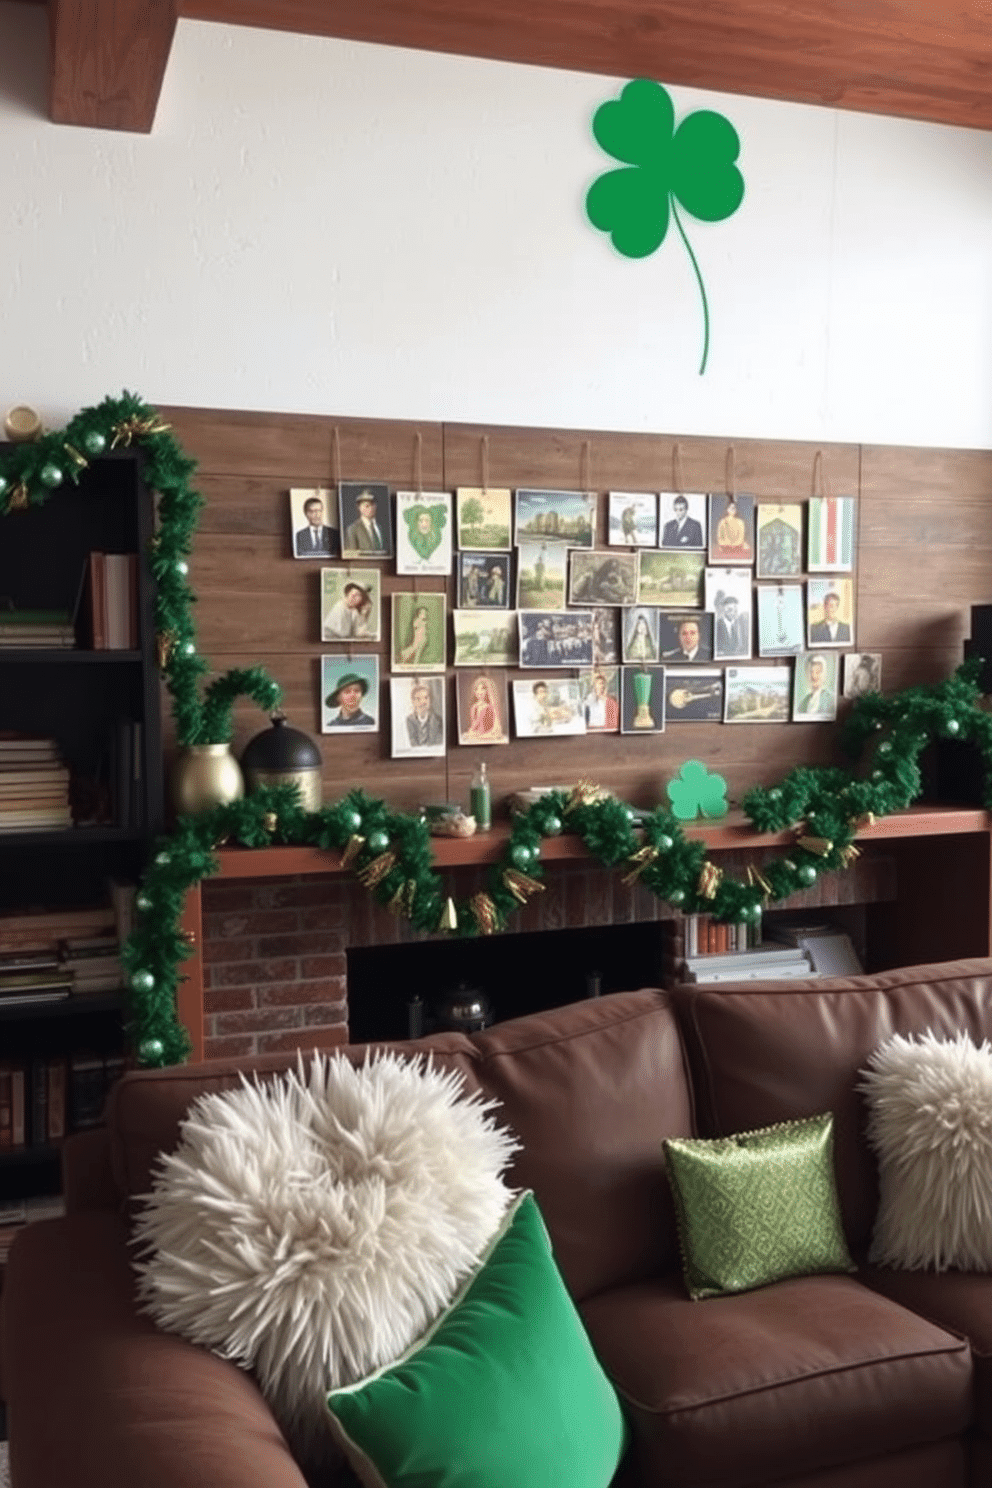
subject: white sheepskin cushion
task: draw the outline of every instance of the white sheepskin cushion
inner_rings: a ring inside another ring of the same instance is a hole
[[[881,1199],[868,1258],[874,1262],[903,1269],[992,1270],[992,1048],[986,1040],[978,1048],[964,1032],[945,1042],[929,1031],[917,1038],[894,1035],[871,1054],[861,1087],[869,1104],[868,1138],[879,1159]]]
[[[135,1227],[141,1306],[160,1326],[252,1369],[295,1454],[304,1466],[319,1463],[328,1440],[326,1393],[397,1359],[446,1308],[498,1229],[513,1194],[501,1177],[518,1142],[492,1118],[493,1101],[463,1094],[463,1076],[437,1069],[428,1061],[383,1053],[357,1067],[342,1056],[315,1055],[307,1078],[301,1058],[298,1072],[201,1097],[189,1108],[177,1150],[161,1157]]]

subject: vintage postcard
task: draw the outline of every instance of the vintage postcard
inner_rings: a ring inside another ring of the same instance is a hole
[[[587,732],[592,733],[618,732],[620,721],[620,673],[618,667],[596,667],[591,670],[582,672],[579,677],[580,693]]]
[[[773,578],[796,577],[802,573],[802,507],[797,503],[782,504],[759,503],[757,507],[757,540],[756,572],[758,578]]]
[[[657,546],[658,516],[658,499],[656,493],[624,493],[610,491],[608,498],[608,542],[610,546],[653,547]]]
[[[510,607],[510,572],[511,554],[503,551],[486,552],[458,552],[458,607],[466,609],[505,609]]]
[[[660,548],[682,550],[705,549],[708,517],[708,495],[699,493],[663,492],[659,494],[659,521],[661,529]]]
[[[594,547],[596,534],[596,497],[593,492],[517,489],[515,493],[516,540],[518,545],[525,540],[539,539],[563,543],[576,547]]]
[[[638,589],[638,563],[639,555],[636,551],[613,554],[583,549],[569,550],[568,578],[568,604],[599,606],[616,606],[631,605],[636,602]]]
[[[665,684],[666,708],[666,723],[671,724],[696,721],[719,722],[723,719],[724,678],[722,670],[715,668],[666,671]]]
[[[339,513],[342,556],[348,558],[364,558],[369,559],[393,557],[393,541],[389,487],[386,483],[341,481],[338,485]]]
[[[836,718],[839,662],[838,656],[829,653],[813,652],[799,657],[796,662],[793,692],[793,721],[827,722]]]
[[[390,677],[391,741],[391,758],[424,757],[439,757],[445,754],[446,727],[444,678],[434,676]]]
[[[520,666],[527,668],[567,667],[588,667],[592,665],[592,621],[594,612],[590,610],[565,611],[519,611],[520,641]]]
[[[344,657],[329,654],[321,657],[321,732],[333,735],[340,733],[378,732],[379,710],[379,659],[376,654]]]
[[[461,487],[456,490],[457,528],[457,544],[460,550],[509,550],[511,546],[512,496],[510,489]]]
[[[665,700],[665,667],[650,666],[624,666],[622,670],[621,693],[621,733],[626,734],[647,734],[664,732],[666,719]]]
[[[814,497],[809,500],[808,507],[807,567],[809,572],[850,572],[854,566],[855,534],[855,498],[850,496],[836,497]]]
[[[320,612],[320,632],[322,640],[332,642],[358,640],[379,641],[381,632],[381,574],[377,568],[335,567],[321,568]]]
[[[805,614],[802,585],[797,584],[757,585],[758,654],[763,657],[797,655],[805,649]]]
[[[676,609],[702,607],[702,582],[706,559],[705,552],[681,552],[673,550],[651,551],[643,550],[640,554],[639,567],[638,603]]]
[[[704,586],[707,610],[714,614],[714,660],[748,659],[752,654],[751,625],[752,608],[750,571],[738,568],[706,568]]]
[[[525,539],[517,542],[517,579],[516,608],[521,609],[564,610],[566,605],[568,550],[563,544],[544,540],[533,541]]]
[[[460,745],[509,744],[509,730],[508,685],[505,673],[464,671],[456,677],[458,724],[458,741]]]
[[[289,489],[290,518],[294,557],[298,559],[337,557],[340,552],[339,532],[337,524],[337,503],[332,491],[325,487],[310,488],[293,488]]]
[[[516,664],[518,651],[517,640],[517,611],[492,611],[454,610],[452,614],[455,643],[454,666],[508,666]]]
[[[420,593],[394,592],[391,597],[391,664],[393,672],[444,672],[446,663],[446,597],[444,593]]]
[[[787,666],[751,667],[729,667],[724,670],[725,701],[724,722],[729,723],[784,723],[789,721],[791,668]]]
[[[845,654],[843,661],[843,694],[845,698],[856,699],[868,693],[876,693],[881,691],[882,653],[855,653]]]
[[[622,658],[625,663],[657,663],[660,656],[659,631],[659,611],[652,607],[638,606],[626,609],[622,613],[623,636],[622,641]]]
[[[755,557],[755,498],[751,495],[733,495],[711,494],[709,498],[709,556],[711,564],[753,564]]]
[[[533,680],[513,680],[513,691],[515,734],[517,738],[534,738],[581,734],[586,733],[578,681],[573,679],[540,678]]]
[[[711,661],[713,657],[713,615],[706,612],[689,612],[681,614],[662,610],[659,614],[659,639],[661,660],[668,665],[690,665]]]
[[[854,643],[853,580],[849,578],[810,579],[807,584],[807,627],[809,648],[830,647],[848,647]]]
[[[396,572],[402,575],[450,575],[452,562],[452,496],[446,492],[421,492],[397,491],[396,496]]]
[[[620,624],[620,611],[616,609],[593,608],[592,637],[593,665],[617,665],[621,659]]]

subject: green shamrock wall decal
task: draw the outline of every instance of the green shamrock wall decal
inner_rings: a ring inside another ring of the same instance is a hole
[[[670,781],[667,786],[667,793],[671,802],[673,814],[680,820],[693,820],[699,814],[711,819],[721,818],[728,813],[725,779],[716,773],[710,773],[703,762],[691,759],[681,766],[678,778]]]
[[[593,134],[604,151],[625,164],[598,177],[586,195],[586,212],[594,227],[610,234],[615,249],[628,258],[643,258],[655,252],[667,235],[670,218],[674,220],[694,269],[702,300],[704,323],[704,341],[700,375],[705,371],[709,346],[709,310],[702,276],[678,212],[676,202],[699,221],[722,221],[735,213],[744,196],[744,179],[736,163],[741,145],[736,131],[725,117],[708,109],[690,113],[675,129],[673,100],[661,85],[645,78],[627,83],[618,98],[599,106],[593,118]]]

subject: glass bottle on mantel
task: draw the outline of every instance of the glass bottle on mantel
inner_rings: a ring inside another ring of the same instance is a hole
[[[470,811],[475,820],[478,831],[489,831],[492,825],[490,783],[487,774],[487,766],[483,760],[477,767],[472,777],[470,791]]]

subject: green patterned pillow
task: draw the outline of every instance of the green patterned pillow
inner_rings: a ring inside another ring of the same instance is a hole
[[[843,1231],[833,1169],[833,1115],[829,1113],[717,1139],[666,1139],[663,1144],[677,1218],[686,1287],[693,1300],[747,1291],[790,1276],[854,1271]]]

